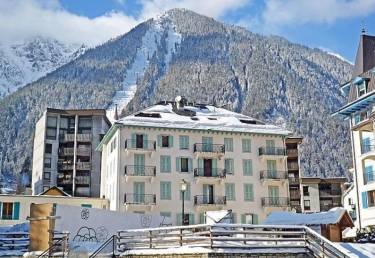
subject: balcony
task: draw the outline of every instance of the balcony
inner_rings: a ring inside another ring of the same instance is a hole
[[[194,171],[194,177],[214,178],[220,178],[218,179],[225,178],[226,176],[226,169],[213,168],[209,169],[199,168],[195,168]]]
[[[77,176],[75,180],[76,184],[83,185],[90,185],[90,176]]]
[[[340,189],[334,189],[330,190],[319,190],[319,193],[320,197],[334,197],[341,196],[342,193]]]
[[[264,155],[271,156],[286,156],[286,148],[282,147],[260,147],[259,150],[259,156],[266,156]]]
[[[226,196],[215,196],[201,195],[197,195],[195,196],[194,197],[194,205],[198,206],[215,205],[226,205]]]
[[[73,183],[73,182],[72,178],[58,178],[57,181],[57,185],[72,185]]]
[[[195,143],[193,149],[194,153],[199,153],[211,155],[221,155],[225,154],[225,146],[222,144],[209,144],[199,143]]]
[[[155,205],[156,203],[156,195],[154,194],[142,194],[126,193],[124,196],[124,204],[129,205],[129,204],[134,205]]]
[[[91,170],[91,162],[77,162],[76,165],[76,170]]]
[[[77,134],[77,142],[91,142],[92,139],[92,135],[90,134]]]
[[[75,134],[70,134],[66,133],[64,134],[60,134],[59,136],[59,140],[62,142],[74,142],[75,140]]]
[[[301,198],[301,194],[300,192],[295,190],[291,190],[290,193],[290,198],[293,199],[299,199]]]
[[[290,177],[288,178],[289,184],[290,185],[299,185],[300,181],[300,179],[295,177]]]
[[[77,150],[77,155],[80,156],[90,156],[91,154],[91,148],[86,148],[78,147]]]
[[[287,156],[291,158],[299,157],[298,156],[298,149],[287,149],[286,152],[287,152]]]
[[[287,165],[288,170],[299,170],[299,166],[298,162],[288,162]]]
[[[64,134],[60,134],[59,139],[62,142],[74,142],[76,138],[77,142],[91,142],[92,138],[92,135],[90,134],[77,134],[75,135],[74,133],[70,134],[66,133]]]
[[[261,171],[260,172],[260,180],[286,180],[288,175],[287,174],[285,171],[266,170],[265,170]]]
[[[156,175],[156,167],[154,166],[148,166],[130,165],[126,165],[125,168],[124,175],[127,176],[138,176],[151,177],[155,177]]]
[[[156,149],[156,142],[154,141],[150,141],[146,140],[138,141],[135,139],[129,139],[125,140],[125,149],[129,150],[133,150],[150,151],[155,151]]]
[[[86,148],[78,147],[76,151],[76,154],[79,156],[90,156],[91,154],[91,150],[90,148]],[[73,156],[74,154],[74,148],[61,148],[59,151],[59,155],[62,156]]]
[[[73,164],[69,163],[58,163],[58,169],[61,170],[73,170]]]
[[[290,204],[289,198],[285,197],[263,197],[261,200],[262,206],[265,207],[288,207]]]

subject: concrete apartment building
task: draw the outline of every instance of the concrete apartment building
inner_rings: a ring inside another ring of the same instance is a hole
[[[292,137],[292,136],[285,139],[285,143],[287,154],[287,169],[288,173],[289,189],[290,201],[291,209],[296,212],[301,212],[301,193],[300,178],[301,170],[300,172],[299,153],[299,147],[302,142],[302,137]]]
[[[361,34],[360,39],[352,75],[350,80],[341,86],[341,90],[347,97],[348,103],[337,111],[334,115],[341,115],[349,119],[350,124],[353,162],[354,172],[353,176],[356,199],[354,202],[356,206],[358,225],[361,228],[375,225],[375,139],[374,120],[375,88],[375,37],[363,34]]]
[[[105,110],[97,109],[69,110],[52,109],[48,108],[37,122],[35,130],[33,156],[32,181],[32,193],[35,195],[40,193],[53,186],[60,187],[67,193],[73,196],[100,197],[100,179],[101,153],[94,150],[111,125],[105,114]]]
[[[110,200],[110,209],[125,212],[148,213],[159,213],[164,216],[170,217],[174,225],[182,223],[182,210],[181,185],[183,179],[186,183],[186,187],[184,204],[185,214],[184,221],[191,224],[204,222],[204,212],[211,210],[232,209],[235,221],[247,223],[260,223],[271,210],[290,210],[288,187],[285,139],[289,132],[276,126],[265,124],[250,117],[212,106],[186,102],[185,98],[178,98],[176,102],[163,102],[137,113],[118,120],[107,133],[98,147],[102,152],[101,195]]]

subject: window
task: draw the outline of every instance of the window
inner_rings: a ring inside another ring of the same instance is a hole
[[[171,200],[171,182],[161,181],[160,184],[160,199],[163,200]]]
[[[46,143],[45,146],[45,153],[47,154],[51,154],[52,152],[52,144]]]
[[[169,147],[173,147],[173,136],[167,135],[158,135],[157,138],[157,145],[160,147],[166,148]]]
[[[305,196],[309,196],[309,187],[307,186],[303,186],[303,195]]]
[[[258,218],[257,214],[245,213],[247,214],[242,214],[241,217],[241,223],[244,224],[258,224]]]
[[[304,209],[306,210],[310,210],[310,200],[304,200]]]
[[[81,204],[81,207],[90,208],[92,208],[92,204]]]
[[[55,140],[56,138],[57,132],[56,128],[47,128],[46,133],[47,140],[48,139],[50,139]]]
[[[249,139],[242,139],[242,152],[250,153],[251,151],[251,140]]]
[[[235,200],[235,184],[233,183],[225,183],[225,192],[226,200],[233,201]]]
[[[51,127],[56,128],[57,126],[57,117],[51,116],[47,116],[47,127]]]
[[[181,150],[188,150],[189,148],[189,136],[179,136],[179,142],[180,146],[179,146]]]
[[[171,171],[171,158],[170,156],[162,155],[160,157],[160,172],[163,173],[170,173]]]
[[[367,90],[367,82],[365,81],[363,81],[363,83],[357,86],[357,89],[358,97],[360,97],[365,94],[366,94]]]
[[[162,147],[170,147],[169,144],[169,136],[162,136]]]
[[[233,138],[224,138],[224,144],[226,153],[227,152],[232,152],[233,150]]]
[[[242,164],[243,166],[243,175],[247,176],[251,176],[253,174],[252,167],[252,160],[248,159],[244,159]]]
[[[190,183],[187,183],[187,188],[184,194],[184,197],[185,201],[189,201],[190,200],[191,192],[191,187]],[[182,193],[180,190],[180,200],[182,200]]]
[[[176,171],[179,172],[191,172],[192,170],[192,160],[191,158],[181,157],[177,157],[176,160]]]
[[[352,198],[348,198],[348,205],[352,205],[353,203],[353,202]]]
[[[46,135],[47,139],[51,139],[54,140],[56,139],[57,131],[57,117],[49,116],[47,116],[47,124]]]
[[[44,168],[51,168],[51,158],[49,158],[45,157],[44,160]]]
[[[44,172],[43,175],[43,179],[46,180],[50,180],[50,172]]]
[[[234,160],[232,159],[226,159],[224,160],[225,170],[227,174],[234,174]]]
[[[253,186],[252,184],[246,183],[244,185],[244,200],[247,201],[254,201]]]
[[[375,206],[375,190],[373,190],[368,192],[367,191],[368,197],[368,207],[372,207]]]
[[[0,202],[1,212],[1,219],[6,220],[19,220],[20,203],[18,202],[13,202],[15,203],[9,202],[4,202],[3,201],[2,206]]]

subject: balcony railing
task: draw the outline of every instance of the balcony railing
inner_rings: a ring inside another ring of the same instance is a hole
[[[79,170],[91,170],[91,162],[77,162],[76,165],[76,169]]]
[[[65,142],[74,142],[75,138],[75,134],[70,134],[66,133],[64,134],[60,134],[59,136],[59,140]]]
[[[259,156],[265,155],[280,156],[286,156],[286,148],[282,147],[260,147],[259,150]]]
[[[89,148],[82,148],[78,147],[77,150],[77,155],[82,156],[90,156],[91,152],[91,149]]]
[[[194,197],[194,205],[198,205],[196,206],[203,205],[225,205],[226,203],[226,196],[217,196],[201,195],[197,195],[195,196]]]
[[[124,175],[127,176],[156,176],[156,168],[155,166],[151,166],[133,165],[126,165],[125,168]]]
[[[66,134],[60,134],[59,139],[64,142],[74,142],[76,137],[77,141],[84,142],[90,142],[92,139],[92,135],[90,134],[79,134],[75,135],[74,133],[72,134],[64,133]]]
[[[61,170],[73,170],[73,164],[62,163],[58,163],[58,169]]]
[[[226,176],[226,169],[213,168],[206,170],[208,169],[200,168],[195,168],[194,171],[194,177],[200,177],[217,178],[225,178]]]
[[[63,148],[59,150],[59,154],[62,155],[69,156],[73,156],[74,154],[74,148]],[[77,148],[77,155],[84,156],[90,156],[91,152],[91,149],[89,148]]]
[[[77,134],[77,141],[84,142],[90,142],[92,139],[92,135],[90,134]]]
[[[295,157],[298,156],[298,149],[288,149],[286,150],[287,152],[287,156],[291,157]]]
[[[335,189],[333,190],[319,190],[319,195],[322,197],[339,196],[341,196],[341,192],[342,194],[341,190]]]
[[[287,179],[288,174],[284,171],[266,170],[262,170],[264,171],[260,171],[260,179],[263,180],[280,180]]]
[[[199,143],[195,143],[194,146],[194,152],[209,153],[224,154],[225,152],[225,146],[222,144],[209,144]]]
[[[288,178],[289,184],[299,184],[300,179],[295,177],[290,177]]]
[[[301,193],[299,191],[291,190],[290,193],[290,198],[293,199],[300,199],[301,197]]]
[[[285,197],[263,197],[261,200],[263,208],[264,207],[286,207],[290,205],[290,203],[289,198]]]
[[[287,164],[288,170],[298,170],[299,168],[299,166],[297,162],[288,162]]]
[[[89,185],[90,183],[90,176],[77,176],[75,180],[76,180],[76,184],[82,184]]]
[[[155,205],[156,203],[156,195],[154,194],[140,194],[130,193],[126,193],[124,196],[124,203],[127,204],[149,205]]]
[[[73,182],[72,178],[58,178],[57,180],[57,184],[60,185],[69,185],[73,184]]]
[[[154,141],[142,140],[144,141],[138,141],[135,139],[129,139],[125,140],[125,149],[141,150],[152,151],[156,150],[156,142]]]

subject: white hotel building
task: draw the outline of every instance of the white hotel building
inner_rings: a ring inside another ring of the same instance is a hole
[[[273,125],[268,125],[247,116],[212,106],[186,102],[183,98],[180,102],[163,102],[132,115],[120,119],[110,128],[97,149],[102,151],[101,196],[110,200],[110,209],[125,212],[146,213],[158,213],[171,219],[174,225],[181,224],[182,216],[181,183],[184,179],[188,186],[185,195],[185,220],[191,224],[204,223],[204,211],[227,209],[231,209],[236,222],[261,223],[272,210],[290,210],[288,187],[287,160],[285,146],[285,138],[290,132]]]

